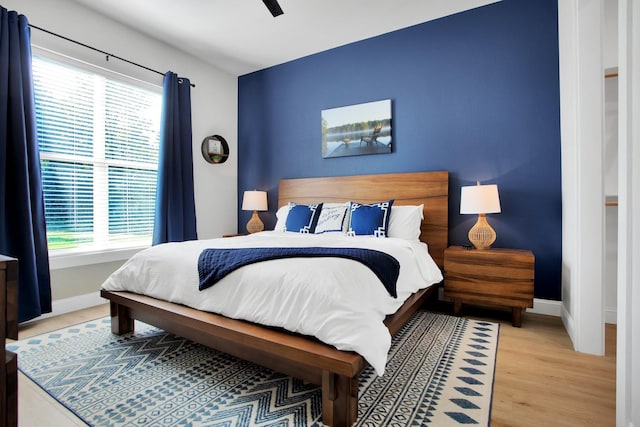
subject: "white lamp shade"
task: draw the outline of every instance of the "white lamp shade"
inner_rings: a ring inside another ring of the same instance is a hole
[[[460,214],[476,214],[499,213],[501,212],[500,202],[497,185],[478,185],[472,186],[467,186],[461,187]]]
[[[252,191],[245,191],[243,197],[242,210],[257,211],[264,211],[268,210],[267,197],[267,192],[263,191],[258,191],[254,190]]]

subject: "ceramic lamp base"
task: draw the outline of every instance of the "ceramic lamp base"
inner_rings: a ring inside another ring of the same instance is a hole
[[[264,225],[260,218],[259,217],[257,211],[254,210],[252,215],[251,218],[247,224],[246,228],[249,233],[253,233],[260,232],[264,230]]]

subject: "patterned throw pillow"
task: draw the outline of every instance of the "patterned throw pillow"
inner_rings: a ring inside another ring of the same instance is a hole
[[[301,205],[290,203],[289,210],[286,220],[285,227],[285,231],[289,232],[310,233],[314,233],[322,207],[322,203],[309,205]]]
[[[394,200],[390,200],[371,204],[363,204],[352,202],[350,204],[350,212],[351,214],[348,234],[353,236],[362,235],[371,235],[377,237],[387,237],[387,232],[392,205]]]
[[[331,232],[343,232],[349,206],[349,203],[343,203],[339,204],[331,203],[325,203],[322,207],[321,211],[315,231],[316,234]]]

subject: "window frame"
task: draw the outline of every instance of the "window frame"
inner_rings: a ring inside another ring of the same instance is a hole
[[[107,248],[98,248],[92,247],[48,250],[50,269],[54,270],[101,263],[121,261],[128,259],[136,253],[151,246],[151,244],[131,244],[120,247],[115,245]],[[122,74],[88,62],[59,53],[36,45],[32,45],[32,57],[39,57],[83,70],[92,73],[98,74],[106,78],[114,80],[162,95],[162,86],[160,85]],[[108,164],[126,164],[126,162],[111,159]],[[49,158],[62,158],[67,156],[55,154],[45,156]]]

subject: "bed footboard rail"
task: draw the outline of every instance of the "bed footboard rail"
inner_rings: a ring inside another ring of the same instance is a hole
[[[101,290],[101,296],[109,300],[112,332],[118,335],[133,332],[136,319],[209,347],[321,386],[323,406],[323,423],[334,426],[350,426],[357,420],[358,375],[367,364],[361,356],[353,352],[340,351],[315,339],[283,331],[194,309],[184,306],[129,292],[116,292]]]

